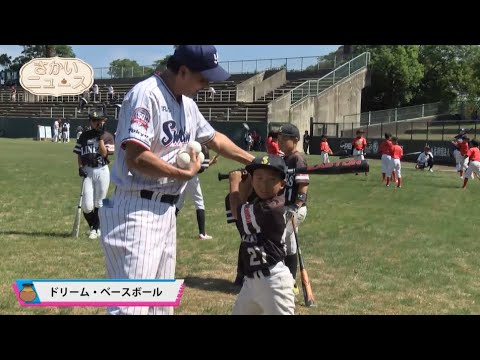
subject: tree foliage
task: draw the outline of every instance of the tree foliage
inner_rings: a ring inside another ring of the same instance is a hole
[[[168,55],[162,59],[157,60],[153,63],[153,67],[156,69],[161,70],[165,69],[169,58],[172,56],[170,55]]]
[[[371,53],[369,68],[371,79],[371,85],[365,88],[362,94],[362,111],[378,110],[403,106],[409,104],[416,94],[424,76],[424,66],[419,60],[420,46],[416,45],[385,45],[365,46],[355,46],[354,55],[357,55],[367,51]]]
[[[12,60],[8,54],[0,54],[0,65],[5,67],[6,70],[13,71],[19,71],[22,66],[29,61],[35,58],[42,57],[47,57],[47,52],[50,53],[52,50],[56,57],[57,56],[62,57],[75,57],[75,53],[70,45],[21,45],[23,49],[20,56],[17,57]],[[50,52],[49,49],[52,49]]]
[[[150,74],[154,71],[153,67],[142,66],[137,63],[137,61],[129,59],[118,59],[110,62],[110,67],[108,73],[111,76],[115,78],[119,78],[142,77]]]

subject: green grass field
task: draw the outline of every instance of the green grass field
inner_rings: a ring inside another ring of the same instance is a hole
[[[379,161],[371,160],[370,175],[310,176],[308,216],[298,232],[316,302],[317,308],[305,308],[300,295],[296,314],[480,314],[480,242],[476,237],[478,230],[477,217],[480,180],[470,180],[467,190],[461,191],[461,181],[451,167],[436,168],[434,173],[413,170],[413,163],[403,163],[403,189],[382,186]],[[60,144],[27,140],[0,139],[0,249],[0,314],[105,314],[105,308],[22,308],[16,300],[11,285],[15,279],[29,278],[40,279],[104,278],[104,260],[99,240],[88,240],[86,222],[82,217],[81,238],[73,239],[70,235],[80,185],[73,148],[74,143]],[[217,182],[217,171],[226,172],[240,166],[221,157],[219,163],[200,176],[207,209],[207,232],[215,238],[209,241],[198,241],[194,205],[189,201],[178,217],[177,278],[186,279],[186,287],[180,307],[175,310],[175,314],[230,314],[238,290],[231,285],[235,275],[239,237],[234,226],[226,223],[224,212],[224,199],[228,186],[227,182]],[[317,164],[321,158],[313,155],[307,157],[309,164]]]

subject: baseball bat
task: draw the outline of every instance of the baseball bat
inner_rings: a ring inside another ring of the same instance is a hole
[[[419,152],[414,152],[405,154],[402,156],[417,155],[418,155],[423,152],[419,151]]]
[[[72,232],[72,237],[78,238],[79,234],[81,215],[82,210],[81,208],[83,195],[84,187],[84,182],[85,178],[83,178],[81,183],[81,187],[79,199],[78,206],[76,210],[74,222]]]
[[[309,279],[308,274],[306,269],[301,251],[300,245],[298,239],[298,235],[296,229],[296,224],[293,216],[291,220],[293,228],[293,231],[297,248],[298,259],[299,261],[302,289],[305,305],[307,307],[311,307],[315,306],[313,293]]]
[[[369,172],[369,165],[367,160],[352,160],[346,161],[335,162],[324,164],[320,164],[299,168],[293,169],[289,169],[286,171],[290,174],[295,173],[306,173],[314,175],[335,175],[352,173]],[[229,178],[229,174],[218,173],[218,180],[220,181]],[[242,168],[237,170],[243,170]]]
[[[351,160],[349,161],[341,161],[304,167],[303,168],[289,169],[286,171],[290,174],[295,173],[305,173],[319,175],[333,175],[364,172],[369,172],[369,165],[367,160]]]
[[[343,155],[339,156],[339,159],[353,158],[355,156],[351,154],[349,155]]]
[[[218,176],[218,181],[225,180],[225,179],[229,179],[229,173],[220,173],[219,171]],[[232,170],[232,172],[235,171],[242,171],[242,172],[246,170],[244,169],[235,169],[237,170]]]

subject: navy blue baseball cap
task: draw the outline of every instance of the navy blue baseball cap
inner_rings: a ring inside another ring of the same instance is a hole
[[[187,66],[190,70],[199,72],[209,81],[226,81],[231,75],[218,64],[218,54],[214,45],[179,45],[174,52],[173,57],[179,64]]]
[[[284,161],[281,157],[271,154],[267,154],[269,155],[259,156],[254,159],[251,164],[247,165],[245,169],[252,175],[255,169],[261,168],[265,168],[272,169],[278,171],[284,178],[287,173],[287,169],[286,165]]]

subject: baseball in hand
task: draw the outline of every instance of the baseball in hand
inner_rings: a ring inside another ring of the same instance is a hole
[[[198,157],[199,160],[200,158],[200,163],[204,163],[203,162],[205,158],[205,156],[203,152],[199,152],[201,153],[198,153],[197,157]]]
[[[176,162],[178,166],[179,167],[183,169],[188,168],[190,161],[190,155],[187,153],[189,152],[182,151],[177,154]]]
[[[193,149],[198,155],[201,151],[201,146],[199,142],[195,141],[191,142],[190,142],[187,147],[189,150],[190,148]]]

